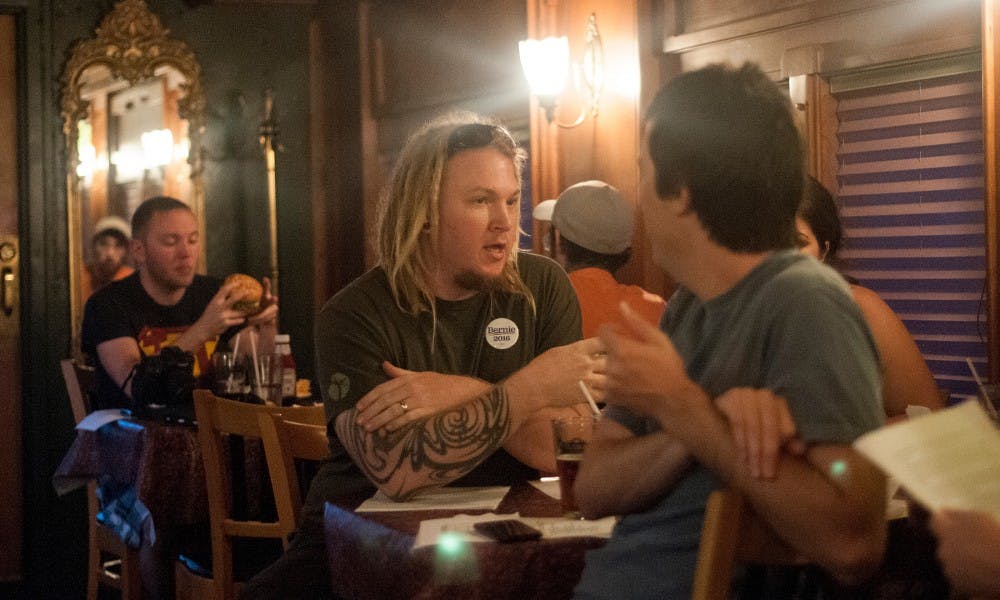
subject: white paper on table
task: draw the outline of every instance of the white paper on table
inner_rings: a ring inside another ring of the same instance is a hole
[[[76,425],[75,429],[87,431],[96,431],[106,424],[129,417],[123,413],[121,409],[101,409],[93,412],[89,414]]]
[[[495,510],[509,490],[509,486],[495,486],[491,487],[446,487],[424,492],[409,500],[401,502],[394,501],[380,491],[360,505],[354,512],[379,512],[433,510]]]
[[[558,477],[546,477],[539,480],[528,481],[531,485],[543,493],[553,498],[558,500],[561,498],[561,494]]]
[[[426,520],[422,520],[412,549],[436,545],[442,534],[450,534],[452,541],[459,540],[466,542],[494,542],[495,540],[475,531],[474,523],[519,518],[519,513],[507,514],[497,514],[491,513],[476,515],[461,514],[446,518]]]
[[[610,538],[618,519],[614,515],[600,519],[590,520],[559,518],[545,518],[523,517],[521,520],[541,531],[544,539],[551,539],[571,537],[591,537]]]
[[[461,514],[446,518],[421,521],[419,530],[412,549],[436,545],[442,534],[448,534],[468,543],[495,542],[495,540],[475,531],[474,523],[510,519],[517,519],[541,531],[543,539],[551,539],[571,537],[594,537],[609,538],[617,520],[614,516],[592,521],[559,518],[540,518],[520,517],[518,513],[510,514],[487,513],[480,515]]]
[[[945,507],[984,511],[1000,518],[1000,433],[978,403],[968,401],[959,405],[872,431],[855,440],[854,447],[888,474],[896,478],[912,497],[932,511]]]

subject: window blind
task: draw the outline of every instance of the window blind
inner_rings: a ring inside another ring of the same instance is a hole
[[[971,357],[981,375],[988,373],[984,285],[986,273],[984,207],[982,100],[980,72],[974,72],[837,94],[838,134],[838,197],[846,239],[840,254],[843,270],[880,295],[899,315],[917,343],[938,384],[954,397],[975,394],[976,386],[964,359]]]

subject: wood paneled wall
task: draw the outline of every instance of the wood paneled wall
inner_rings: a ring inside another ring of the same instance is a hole
[[[361,128],[364,180],[365,263],[370,265],[375,261],[371,243],[378,197],[399,151],[412,131],[427,120],[452,110],[467,110],[498,118],[523,140],[528,130],[528,92],[520,67],[517,42],[526,36],[525,0],[414,0],[403,3],[386,0],[361,1],[359,19],[361,54]]]
[[[630,0],[588,0],[584,1],[528,0],[529,37],[568,36],[571,60],[579,61],[584,49],[587,17],[594,13],[601,36],[604,54],[604,84],[597,118],[588,117],[580,126],[570,129],[560,127],[557,122],[572,122],[581,108],[581,96],[575,89],[568,89],[559,99],[555,123],[548,123],[540,109],[534,107],[531,123],[534,179],[537,201],[556,197],[563,188],[583,180],[600,179],[617,187],[626,199],[637,206],[640,194],[638,156],[641,131],[641,106],[654,89],[659,88],[660,52],[652,50],[659,37],[658,7],[656,3]],[[658,293],[669,293],[669,288],[662,273],[651,262],[647,244],[642,232],[641,218],[637,220],[632,259],[617,275],[621,281],[640,285]]]
[[[332,295],[364,271],[364,183],[367,179],[362,156],[361,120],[358,113],[362,98],[364,73],[360,68],[359,9],[358,3],[323,4],[310,29],[310,110],[311,192],[313,306],[317,312]]]
[[[1000,279],[997,275],[1000,270],[1000,126],[997,121],[1000,116],[1000,39],[1000,2],[996,0],[983,0],[982,7],[983,78],[984,154],[986,208],[987,268],[990,275],[987,280],[989,323],[989,336],[988,355],[990,368],[989,379],[994,382],[1000,381]]]
[[[0,456],[0,563],[0,582],[19,579],[22,574],[23,544],[22,407],[19,401],[22,391],[20,320],[21,259],[17,254],[20,246],[18,233],[19,147],[19,136],[10,134],[0,137],[0,241],[5,251],[0,257],[0,277],[11,277],[10,281],[0,280],[0,286],[6,286],[0,293],[4,305],[0,307],[0,436],[4,441],[4,448]],[[14,15],[0,13],[0,131],[17,132],[20,83],[17,74],[19,54],[16,43],[16,19]]]

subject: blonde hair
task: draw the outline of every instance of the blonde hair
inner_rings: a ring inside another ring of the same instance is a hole
[[[379,263],[385,271],[394,298],[401,311],[411,314],[429,310],[436,318],[435,299],[432,281],[438,258],[437,242],[440,222],[439,199],[443,171],[449,158],[462,150],[485,147],[497,150],[512,161],[519,180],[526,155],[516,144],[508,131],[494,121],[472,113],[452,113],[429,122],[412,134],[402,150],[380,202],[378,222],[378,245]],[[527,296],[534,307],[534,298],[521,279],[517,267],[517,250],[513,247],[495,289]]]

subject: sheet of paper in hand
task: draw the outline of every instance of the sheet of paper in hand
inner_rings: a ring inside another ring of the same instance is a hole
[[[952,508],[984,511],[1000,517],[1000,431],[976,401],[967,401],[959,405],[878,429],[858,438],[852,446],[885,472],[897,479],[913,498],[932,511],[942,508]]]

